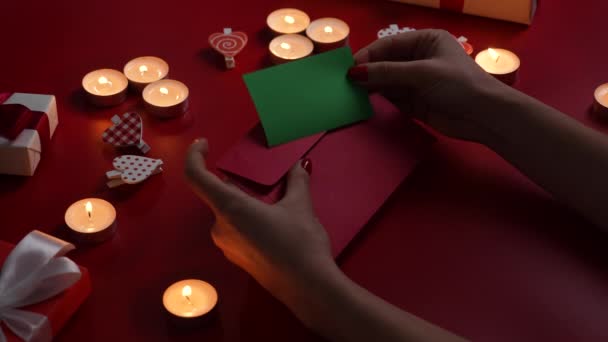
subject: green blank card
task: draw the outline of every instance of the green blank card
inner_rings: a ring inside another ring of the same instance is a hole
[[[369,118],[372,114],[372,108],[366,91],[348,81],[346,75],[349,68],[355,64],[350,48],[344,47],[332,51],[247,74],[243,76],[260,118],[269,146],[274,146],[300,138],[340,127]]]

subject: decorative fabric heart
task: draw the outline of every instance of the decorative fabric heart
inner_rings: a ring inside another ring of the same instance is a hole
[[[138,114],[133,112],[129,112],[121,115],[122,116],[116,115],[111,119],[113,125],[105,130],[102,136],[103,142],[113,145],[117,147],[136,146],[144,153],[146,153],[151,149],[143,140],[143,128],[141,116]]]
[[[246,45],[248,41],[247,35],[243,32],[234,32],[229,28],[225,28],[223,33],[214,33],[210,35],[209,40],[210,45],[217,51],[225,57],[233,57],[237,55]]]
[[[461,42],[461,44],[463,47],[463,48],[468,55],[471,55],[473,53],[474,49],[472,45],[470,43],[466,42]]]
[[[470,55],[473,53],[474,49],[472,45],[472,44],[469,43],[467,38],[463,36],[458,37],[454,36],[461,45],[467,54]]]
[[[125,183],[128,184],[136,184],[141,182],[148,178],[151,175],[162,172],[163,161],[160,159],[156,159],[132,155],[124,155],[114,159],[113,164],[115,169],[106,173],[108,178],[114,180],[119,180],[119,182],[111,182],[107,184],[112,187]]]
[[[378,31],[377,36],[379,39],[384,38],[389,36],[393,36],[401,33],[408,32],[416,31],[416,29],[408,27],[404,27],[400,28],[397,24],[392,24],[387,28],[385,28]]]

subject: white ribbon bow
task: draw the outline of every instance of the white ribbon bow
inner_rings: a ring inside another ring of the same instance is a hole
[[[39,231],[34,230],[22,239],[8,256],[2,267],[0,278],[0,322],[4,322],[11,331],[26,342],[44,342],[52,340],[52,333],[50,323],[46,316],[37,313],[16,309],[22,307],[41,302],[58,294],[70,287],[80,279],[81,275],[79,267],[64,255],[75,247],[71,244]],[[0,342],[6,342],[6,337],[0,327]]]

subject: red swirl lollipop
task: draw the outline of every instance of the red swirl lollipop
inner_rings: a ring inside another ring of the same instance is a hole
[[[231,28],[224,28],[224,33],[213,33],[209,38],[210,45],[217,51],[225,57],[227,69],[231,69],[235,67],[235,62],[234,57],[244,48],[247,43],[248,39],[247,35],[243,32],[233,32]]]

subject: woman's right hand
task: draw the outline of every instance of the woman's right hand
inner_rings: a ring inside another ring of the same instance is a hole
[[[355,55],[356,65],[349,70],[349,78],[354,82],[372,91],[378,92],[392,102],[403,112],[423,121],[448,136],[468,140],[482,142],[488,133],[484,127],[482,116],[492,109],[492,94],[513,94],[517,93],[481,69],[450,33],[440,30],[419,30],[377,40],[361,50]]]

